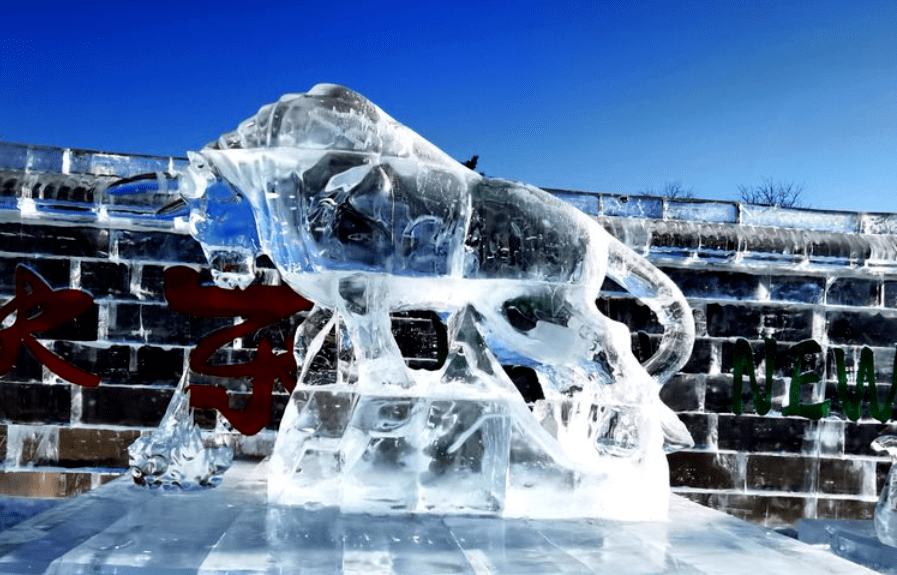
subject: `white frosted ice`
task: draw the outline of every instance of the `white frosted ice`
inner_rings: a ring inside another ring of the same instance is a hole
[[[59,427],[54,425],[26,425],[6,424],[6,451],[4,467],[10,469],[22,466],[33,466],[38,461],[58,461]],[[26,457],[30,459],[25,461]]]
[[[339,86],[320,84],[304,94],[286,95],[191,157],[189,166],[178,175],[177,187],[189,206],[191,231],[203,247],[219,284],[241,288],[253,280],[255,257],[266,254],[289,286],[318,306],[296,337],[296,355],[304,375],[325,337],[331,336],[352,353],[340,360],[335,384],[315,385],[300,378],[282,422],[271,463],[269,500],[284,503],[319,503],[349,510],[481,513],[542,517],[593,516],[639,519],[663,517],[669,490],[664,445],[690,445],[687,429],[658,399],[659,386],[680,369],[691,353],[695,330],[690,310],[680,291],[667,277],[612,236],[587,215],[536,187],[510,180],[486,178],[470,171],[357,93]],[[390,312],[430,309],[449,319],[449,355],[441,370],[430,372],[407,369],[391,330]],[[594,303],[606,275],[651,308],[665,330],[657,352],[642,367],[631,353],[629,330],[599,313]],[[500,365],[524,365],[536,370],[545,398],[528,408]]]

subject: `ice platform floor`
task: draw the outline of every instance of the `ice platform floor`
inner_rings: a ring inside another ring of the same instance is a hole
[[[547,574],[620,573],[745,574],[794,572],[842,574],[875,573],[819,549],[675,496],[671,499],[669,523],[633,523],[592,520],[508,520],[462,516],[399,516],[343,515],[331,509],[315,510],[266,506],[263,465],[239,463],[229,470],[222,485],[213,490],[189,493],[150,491],[134,486],[126,476],[57,506],[0,533],[0,574],[223,574],[227,573],[344,574]]]

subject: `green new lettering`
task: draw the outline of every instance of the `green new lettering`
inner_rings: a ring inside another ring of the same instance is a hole
[[[864,371],[864,366],[865,354],[861,355],[860,369],[858,373],[856,387],[854,392],[850,392],[847,385],[847,381],[844,354],[844,350],[835,348],[834,350],[838,383],[837,388],[843,411],[850,420],[856,421],[860,418],[862,406],[864,378],[858,375]],[[864,351],[869,348],[864,348]]]
[[[849,390],[845,364],[845,355],[843,349],[833,349],[836,362],[837,392],[847,418],[856,422],[862,415],[863,398],[868,392],[871,416],[884,424],[891,418],[894,401],[897,397],[897,347],[894,356],[891,384],[884,401],[880,401],[875,375],[873,351],[866,346],[861,350],[854,391]],[[765,390],[761,389],[757,381],[753,352],[749,342],[742,338],[737,338],[733,354],[733,397],[732,410],[737,416],[743,412],[743,401],[742,396],[744,373],[748,373],[750,378],[751,394],[756,411],[760,415],[765,415],[770,411],[775,367],[775,354],[777,343],[771,339],[765,339],[765,361],[766,381]],[[782,410],[783,416],[795,415],[817,420],[828,415],[832,400],[807,405],[800,403],[800,386],[816,384],[822,378],[816,373],[803,371],[803,356],[822,352],[821,346],[813,339],[794,344],[788,351],[794,359],[791,381],[789,387],[789,403]]]
[[[743,374],[746,369],[749,373],[752,398],[756,412],[760,415],[766,415],[771,408],[771,400],[773,385],[773,376],[775,368],[775,360],[776,342],[771,339],[765,339],[765,353],[766,379],[765,392],[761,392],[756,378],[753,351],[748,341],[742,338],[738,338],[735,343],[733,355],[734,382],[733,403],[733,413],[739,416],[743,411],[742,393],[743,385]]]
[[[816,384],[821,379],[819,375],[813,372],[803,372],[803,355],[821,352],[821,346],[814,340],[806,340],[792,346],[789,351],[795,358],[789,390],[789,405],[783,408],[782,414],[787,416],[792,415],[801,416],[816,420],[826,416],[830,407],[831,400],[826,400],[820,403],[806,405],[800,403],[800,385]]]
[[[865,358],[867,368],[866,368],[871,384],[870,392],[871,398],[871,404],[870,409],[872,417],[883,423],[890,419],[892,412],[892,408],[897,392],[897,348],[895,348],[895,354],[892,371],[892,380],[890,388],[887,394],[887,399],[883,405],[879,405],[878,392],[874,378],[874,364],[872,351],[865,347],[861,353],[861,368],[859,373],[863,373],[863,363]]]
[[[865,347],[861,351],[859,366],[857,372],[855,392],[850,392],[848,388],[843,350],[835,349],[836,364],[838,383],[837,389],[845,414],[850,420],[855,421],[861,417],[862,411],[862,401],[867,389],[870,401],[870,412],[872,417],[883,423],[890,419],[892,412],[892,406],[897,394],[897,349],[895,349],[894,368],[892,375],[892,381],[885,403],[880,405],[877,385],[875,380],[874,357],[871,348]]]

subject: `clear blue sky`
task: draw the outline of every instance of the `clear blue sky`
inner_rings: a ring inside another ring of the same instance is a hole
[[[804,184],[806,203],[816,208],[897,212],[897,1],[791,2],[557,2],[463,3],[220,0],[201,9],[196,2],[43,3],[8,0],[0,3],[0,140],[135,153],[180,155],[200,147],[285,92],[301,92],[322,81],[340,83],[357,90],[460,161],[479,154],[479,170],[544,186],[621,193],[661,189],[666,181],[678,181],[702,198],[735,199],[738,185],[751,185],[767,178]]]

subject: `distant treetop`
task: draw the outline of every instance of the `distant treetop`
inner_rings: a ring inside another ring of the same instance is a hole
[[[776,182],[767,177],[762,183],[754,186],[738,186],[740,200],[745,203],[776,207],[793,208],[804,207],[802,195],[804,188],[803,184],[792,182]]]
[[[640,191],[638,195],[658,196],[670,199],[695,198],[694,188],[686,188],[682,185],[682,181],[667,181],[659,193],[652,188],[646,188]]]

